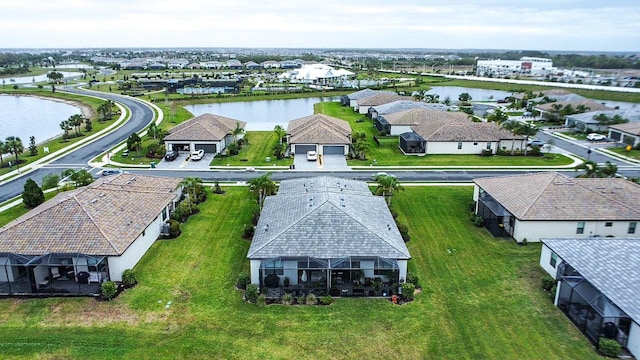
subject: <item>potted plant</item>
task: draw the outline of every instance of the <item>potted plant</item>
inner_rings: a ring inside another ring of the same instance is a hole
[[[288,288],[290,284],[290,280],[289,277],[285,277],[283,281],[284,287],[287,288]]]

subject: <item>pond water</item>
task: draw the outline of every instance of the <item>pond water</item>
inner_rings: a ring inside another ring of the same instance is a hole
[[[40,143],[46,140],[61,134],[60,122],[67,119],[72,115],[81,113],[80,109],[74,106],[57,101],[47,100],[35,97],[26,96],[0,95],[0,135],[0,139],[4,140],[9,136],[16,136],[20,138],[27,149],[30,136],[35,136],[36,142]]]
[[[339,97],[313,97],[311,98],[305,98],[281,100],[267,100],[240,102],[220,103],[186,105],[185,108],[195,116],[209,113],[247,122],[245,130],[252,131],[272,131],[276,125],[281,125],[286,129],[289,121],[311,115],[314,113],[313,105],[318,102],[339,101]]]
[[[4,85],[10,85],[17,84],[15,85],[25,84],[29,84],[48,81],[46,74],[35,76],[13,77],[7,77],[3,78],[0,82]],[[64,76],[63,80],[70,80],[79,78],[84,74],[77,72],[58,71]]]
[[[443,102],[448,96],[452,103],[457,103],[459,95],[463,93],[467,93],[472,97],[472,101],[496,101],[512,95],[512,93],[507,91],[495,90],[479,89],[462,87],[448,86],[435,86],[425,93],[427,94],[436,94],[440,97],[440,101]]]

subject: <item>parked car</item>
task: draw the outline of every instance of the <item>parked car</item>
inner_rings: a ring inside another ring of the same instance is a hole
[[[195,150],[191,152],[190,159],[193,161],[197,161],[201,160],[204,156],[205,152],[203,149],[198,149],[200,150]]]
[[[165,155],[165,160],[170,161],[171,161],[175,160],[178,156],[178,152],[174,150],[170,151],[168,151]]]
[[[317,155],[316,151],[308,151],[307,154],[307,160],[310,161],[316,161],[317,159]]]
[[[540,140],[531,140],[533,141],[529,141],[528,144],[529,147],[541,147],[545,145],[545,142],[544,142]]]
[[[604,135],[596,133],[591,133],[586,136],[587,140],[592,141],[602,141],[607,139],[608,138]]]
[[[116,168],[106,168],[101,171],[101,175],[103,176],[114,175],[124,173],[124,171],[120,169]]]

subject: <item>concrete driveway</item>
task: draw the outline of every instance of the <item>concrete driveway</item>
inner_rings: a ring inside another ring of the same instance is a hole
[[[347,165],[345,156],[341,155],[322,155],[322,163],[320,160],[314,161],[308,161],[305,154],[296,154],[294,157],[295,170],[308,171],[346,171],[351,170]]]
[[[206,153],[202,159],[198,161],[186,161],[189,153],[185,151],[179,153],[178,157],[172,161],[167,161],[163,158],[156,166],[157,169],[168,170],[178,170],[182,169],[187,170],[209,170],[209,165],[215,156],[215,154],[210,153]]]

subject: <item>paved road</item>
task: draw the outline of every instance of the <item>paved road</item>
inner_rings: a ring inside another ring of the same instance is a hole
[[[27,178],[31,178],[41,185],[43,177],[49,174],[60,174],[63,170],[71,168],[73,169],[90,168],[87,164],[90,160],[129,137],[131,133],[139,131],[149,124],[153,119],[153,112],[149,107],[138,101],[129,97],[83,91],[78,89],[67,90],[74,93],[94,95],[120,102],[131,109],[131,119],[126,123],[112,133],[87,145],[77,149],[46,165],[32,172],[25,176],[8,181],[0,186],[0,203],[19,195],[22,193]]]
[[[133,132],[141,130],[153,120],[153,112],[149,107],[129,97],[99,93],[90,93],[122,103],[131,109],[131,119],[123,126],[111,134],[81,148],[77,149],[53,162],[31,173],[27,176],[10,181],[0,186],[0,202],[3,202],[22,193],[25,180],[29,177],[40,183],[45,175],[53,173],[58,174],[65,169],[71,168],[75,169],[88,168],[87,162],[124,140]],[[510,174],[522,174],[536,171],[500,170],[402,170],[396,171],[390,170],[402,181],[449,182],[468,182],[474,178]],[[245,181],[259,175],[261,172],[227,171],[176,171],[157,169],[143,169],[139,170],[128,170],[132,173],[153,174],[164,176],[187,177],[196,177],[208,181]],[[369,171],[338,171],[332,172],[304,171],[274,171],[272,178],[277,181],[299,177],[308,177],[317,176],[321,174],[360,180],[370,180],[371,175],[380,169],[373,169]],[[640,167],[628,164],[593,151],[590,155],[590,159],[600,163],[610,161],[618,166],[620,174],[627,176],[640,177]],[[570,152],[586,157],[587,148],[562,139],[554,138],[555,146],[562,148]],[[546,141],[552,136],[541,132],[535,137],[541,140]],[[576,171],[562,171],[571,177],[576,175]],[[82,90],[75,89],[70,91],[76,93],[89,93]]]

